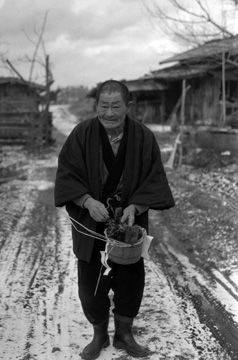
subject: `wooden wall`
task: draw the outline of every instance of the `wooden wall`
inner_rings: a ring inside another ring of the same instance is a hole
[[[50,113],[47,114],[39,111],[39,98],[36,92],[33,91],[27,87],[20,84],[4,84],[0,86],[0,143],[5,144],[19,143],[22,144],[38,145],[42,143],[49,143],[51,140],[51,132],[52,122]]]
[[[150,91],[146,92],[134,92],[132,95],[133,98],[132,101],[133,102],[130,109],[130,115],[134,118],[143,123],[156,123],[160,124],[165,122],[165,108],[164,93],[160,91]]]
[[[214,124],[220,122],[220,107],[219,100],[221,88],[221,80],[213,77],[205,77],[207,78],[202,78],[188,81],[188,84],[192,86],[187,93],[186,97],[185,112],[185,120],[186,124],[194,124],[197,122],[202,122]]]

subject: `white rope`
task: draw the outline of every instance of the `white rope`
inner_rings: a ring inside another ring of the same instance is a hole
[[[76,231],[87,236],[97,239],[101,240],[105,242],[107,242],[107,241],[106,239],[102,239],[102,238],[95,235],[89,234],[85,232],[78,230],[74,223],[72,221],[71,223],[72,225]]]
[[[95,235],[95,236],[99,237],[103,240],[105,240],[105,236],[90,229],[85,226],[73,218],[69,216],[70,220],[76,223],[86,230],[90,233]]]
[[[109,254],[113,249],[113,246],[108,252],[108,247],[106,244],[106,247],[104,251],[101,251],[101,261],[102,263],[99,274],[97,281],[96,288],[95,286],[94,296],[96,296],[96,295],[100,281],[101,280],[103,267],[107,268],[106,269],[103,275],[108,275],[111,270],[112,270],[108,264],[107,262]],[[103,258],[103,254],[104,252],[104,256]]]
[[[124,243],[120,241],[110,238],[94,231],[88,228],[73,218],[69,216],[70,221],[72,225],[76,231],[87,236],[95,238],[111,244],[111,245],[121,247],[130,247],[135,245],[137,244],[132,244]],[[78,229],[77,228],[74,223],[74,222],[76,223],[87,231],[89,232],[89,234]]]

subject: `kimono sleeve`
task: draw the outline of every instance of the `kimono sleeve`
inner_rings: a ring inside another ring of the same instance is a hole
[[[64,206],[69,202],[81,197],[82,196],[87,193],[89,193],[89,189],[87,175],[83,145],[83,141],[75,129],[67,139],[60,152],[58,159],[58,166],[56,175],[54,196],[55,194],[55,206]]]
[[[175,205],[174,200],[172,194],[162,162],[161,157],[160,150],[156,140],[154,136],[152,136],[152,144],[150,148],[150,160],[148,165],[147,170],[144,175],[141,182],[138,187],[132,195],[129,202],[134,204],[138,204],[142,205],[147,206],[151,209],[157,210],[161,210],[170,208]],[[148,151],[149,147],[147,143],[145,151],[147,152],[146,156],[146,160],[142,157],[142,161],[148,162]]]

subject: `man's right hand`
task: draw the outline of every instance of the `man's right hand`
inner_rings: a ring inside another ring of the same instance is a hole
[[[106,208],[103,203],[94,199],[91,197],[84,202],[84,208],[88,209],[89,212],[91,217],[96,221],[99,222],[104,222],[108,220],[109,216],[109,214]]]

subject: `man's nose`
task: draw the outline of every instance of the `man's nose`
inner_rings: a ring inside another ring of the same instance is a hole
[[[108,107],[106,113],[107,116],[112,116],[113,115],[113,111],[111,107]]]

